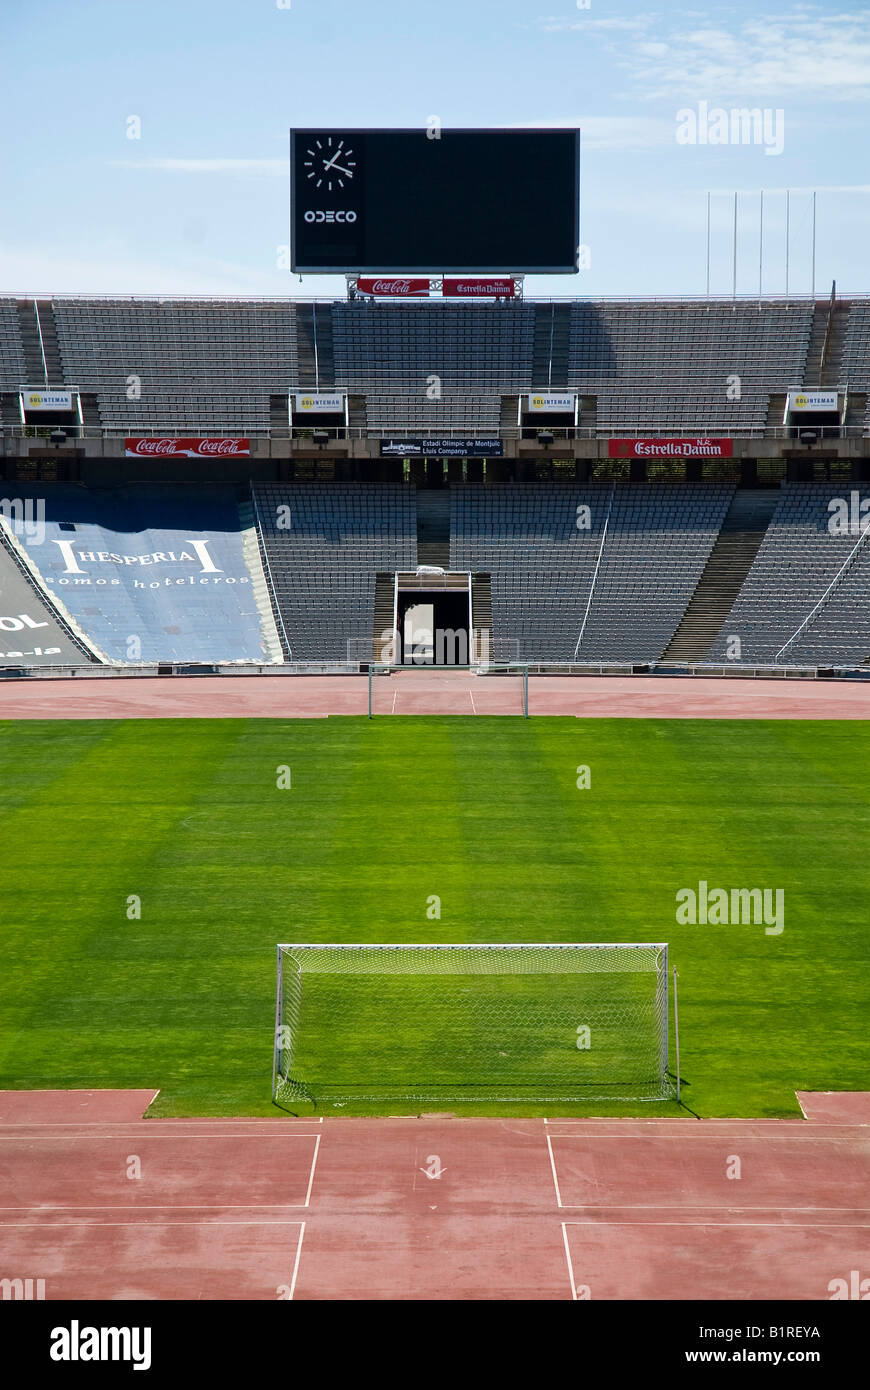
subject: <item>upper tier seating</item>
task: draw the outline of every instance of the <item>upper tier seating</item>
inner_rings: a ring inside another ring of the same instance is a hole
[[[270,424],[269,395],[287,392],[298,384],[295,304],[290,301],[235,302],[224,301],[60,299],[53,301],[59,345],[66,380],[84,391],[97,394],[102,425],[121,430],[165,430],[176,433],[245,435],[249,430],[267,430]],[[138,378],[141,398],[128,395],[130,376]]]
[[[17,391],[21,385],[30,384],[26,380],[26,370],[24,352],[21,342],[16,301],[8,300],[0,300],[0,391]]]
[[[367,397],[367,425],[394,431],[460,429],[471,433],[498,428],[502,393],[516,392],[531,386],[534,305],[388,304],[351,302],[334,304],[332,314],[336,385]]]
[[[842,369],[841,374],[843,383],[859,391],[867,393],[867,402],[865,407],[864,420],[865,427],[870,427],[870,302],[855,302],[851,307],[843,347]]]
[[[627,431],[682,430],[689,434],[726,432],[738,426],[764,427],[771,393],[803,385],[813,317],[812,302],[772,303],[701,301],[665,303],[574,302],[571,309],[569,385],[585,394],[597,395],[597,428]],[[740,378],[740,399],[728,399],[729,377]]]

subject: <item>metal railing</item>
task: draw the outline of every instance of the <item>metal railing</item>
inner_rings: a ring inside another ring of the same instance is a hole
[[[555,436],[549,450],[560,442],[579,440],[604,440],[610,438],[722,438],[756,440],[792,440],[799,443],[802,431],[811,429],[819,441],[870,437],[869,422],[847,426],[741,425],[713,422],[704,429],[673,425],[561,426],[547,430]],[[52,427],[15,424],[0,425],[0,438],[13,439],[50,440],[51,435],[62,429],[69,440],[98,439],[121,442],[126,438],[227,437],[321,443],[312,438],[314,428],[271,427],[217,428],[210,422],[156,425],[131,424],[127,427],[106,427],[89,425]],[[534,442],[543,426],[529,427],[508,426],[473,428],[455,425],[437,427],[410,425],[393,427],[331,426],[318,427],[317,432],[328,436],[328,442],[370,440],[446,438],[500,438]]]
[[[870,681],[870,667],[827,665],[791,666],[768,663],[707,662],[671,665],[652,660],[570,661],[540,660],[512,655],[500,660],[490,655],[489,666],[510,665],[525,668],[531,676],[630,676],[634,678],[713,678],[804,680],[830,679],[852,681]],[[121,665],[111,665],[66,663],[54,666],[0,665],[0,679],[134,679],[138,678],[218,676],[222,677],[275,676],[286,677],[320,675],[366,676],[370,665],[391,664],[363,657],[342,661],[324,659],[282,663],[244,662],[224,663],[170,661]],[[426,671],[427,665],[416,665],[413,669]]]

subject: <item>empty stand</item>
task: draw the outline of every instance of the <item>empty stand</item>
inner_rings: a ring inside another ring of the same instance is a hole
[[[0,392],[16,392],[24,384],[31,384],[26,379],[26,364],[19,326],[18,307],[15,300],[0,300]],[[36,380],[42,380],[42,371]]]
[[[859,530],[845,535],[832,534],[830,502],[837,497],[850,504],[853,491],[860,503],[870,497],[870,485],[793,483],[782,485],[780,499],[753,564],[709,653],[709,660],[722,661],[727,657],[728,638],[739,637],[743,662],[772,663],[833,585],[831,592],[800,638],[787,647],[780,659],[783,664],[857,664],[870,656],[870,554]]]
[[[577,301],[572,306],[569,377],[570,387],[598,397],[598,429],[726,434],[735,427],[765,427],[770,392],[802,385],[813,322],[813,303],[761,302],[588,303]],[[740,377],[740,399],[730,399],[726,393],[730,377]]]
[[[540,485],[453,489],[452,567],[490,572],[494,639],[519,638],[521,659],[558,661],[637,661],[658,659],[674,634],[704,568],[733,493],[732,484],[619,485],[592,484],[585,486]],[[589,528],[577,529],[578,508],[589,507]]]
[[[552,486],[543,484],[451,488],[451,569],[490,573],[493,641],[518,639],[520,659],[563,661],[572,659],[597,563],[612,487],[605,484]],[[578,507],[589,507],[590,528],[577,528]]]
[[[690,663],[703,661],[734,602],[760,546],[778,500],[778,491],[773,489],[752,489],[736,492],[694,594],[679,626],[664,654],[665,661]]]
[[[843,341],[841,371],[843,381],[863,394],[870,392],[870,302],[852,302]],[[864,426],[870,428],[870,394],[868,394],[865,403]]]
[[[733,484],[707,484],[658,484],[617,486],[589,614],[577,652],[580,660],[608,661],[659,660],[681,620],[707,562],[734,492]]]
[[[535,306],[528,304],[489,305],[429,304],[381,304],[365,302],[334,303],[332,314],[336,385],[366,396],[368,426],[398,433],[411,429],[475,433],[498,430],[502,394],[531,387],[535,324]]]
[[[347,661],[349,639],[372,641],[376,572],[415,568],[417,562],[415,489],[394,484],[268,484],[254,485],[255,504],[274,590],[294,661]]]
[[[179,434],[240,434],[269,430],[271,393],[287,393],[298,384],[296,310],[292,301],[220,301],[72,299],[54,299],[58,343],[66,380],[97,396],[103,426],[120,431],[167,431]]]

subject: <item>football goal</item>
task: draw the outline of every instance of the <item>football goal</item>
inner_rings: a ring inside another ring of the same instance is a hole
[[[516,715],[528,717],[528,666],[521,663],[487,663],[465,666],[437,666],[430,664],[405,664],[371,663],[368,672],[369,718],[384,714],[405,715],[421,714],[472,715]]]
[[[462,945],[279,945],[277,949],[277,992],[273,1065],[273,1099],[289,1106],[303,1101],[319,1109],[334,1104],[392,1101],[550,1103],[608,1099],[658,1101],[675,1094],[668,1072],[668,989],[666,944]]]

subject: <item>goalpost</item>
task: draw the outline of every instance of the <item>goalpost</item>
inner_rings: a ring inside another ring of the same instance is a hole
[[[359,1101],[578,1102],[592,1100],[660,1101],[675,1094],[668,1070],[668,987],[667,944],[542,944],[538,945],[342,945],[284,944],[277,946],[277,985],[272,1100],[324,1106]]]
[[[489,662],[457,666],[441,666],[430,664],[375,662],[368,667],[368,711],[370,719],[381,714],[510,714],[529,717],[528,688],[528,664],[516,662],[493,663]]]

